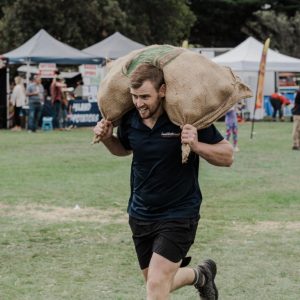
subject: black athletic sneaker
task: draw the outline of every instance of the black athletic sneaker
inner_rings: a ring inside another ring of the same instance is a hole
[[[217,268],[216,264],[213,260],[210,259],[206,260],[201,264],[199,264],[196,268],[199,274],[197,282],[194,285],[197,290],[198,290],[200,297],[200,299],[205,300],[217,300],[218,298],[218,291],[214,281],[217,272]],[[205,278],[205,284],[201,287],[202,282],[202,278],[201,274],[203,274]]]

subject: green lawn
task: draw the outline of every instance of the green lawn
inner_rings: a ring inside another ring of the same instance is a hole
[[[91,145],[92,131],[86,128],[63,132],[40,132],[36,133],[0,131],[0,299],[6,300],[75,299],[103,299],[122,300],[145,299],[145,288],[136,259],[127,220],[126,209],[129,192],[129,174],[131,157],[121,158],[111,156],[102,145]],[[192,265],[207,257],[215,258],[218,265],[217,283],[221,300],[254,300],[300,300],[300,151],[291,151],[291,139],[292,123],[256,123],[254,139],[250,139],[250,122],[239,126],[239,146],[241,151],[235,155],[235,162],[231,168],[218,168],[201,160],[200,179],[203,195],[202,216],[196,240],[191,250]],[[192,287],[187,287],[174,293],[172,299],[179,300],[199,299]],[[224,134],[224,123],[217,123],[218,128]]]

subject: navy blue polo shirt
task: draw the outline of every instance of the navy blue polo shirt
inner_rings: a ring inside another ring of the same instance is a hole
[[[128,206],[128,211],[129,215],[135,218],[143,220],[157,220],[190,218],[198,216],[202,197],[198,180],[199,160],[199,156],[192,151],[186,164],[182,164],[181,139],[181,128],[170,121],[166,113],[161,115],[152,129],[143,124],[137,110],[135,109],[128,113],[123,117],[117,133],[122,145],[127,149],[133,151],[133,156],[131,170],[131,193]],[[213,124],[209,127],[198,131],[198,137],[199,141],[210,144],[214,144],[219,142],[224,139]]]

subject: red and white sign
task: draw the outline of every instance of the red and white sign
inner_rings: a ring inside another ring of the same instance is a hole
[[[97,76],[97,66],[95,65],[89,65],[85,64],[87,65],[81,65],[80,67],[82,76],[85,77],[92,77]]]
[[[55,63],[40,63],[39,66],[39,73],[42,78],[53,78],[55,70],[57,70],[56,65]]]

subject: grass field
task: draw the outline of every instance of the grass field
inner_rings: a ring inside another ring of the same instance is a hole
[[[131,158],[112,157],[102,145],[89,145],[92,138],[92,129],[76,129],[69,132],[39,132],[35,134],[0,131],[0,299],[7,300],[102,299],[123,300],[145,299],[145,288],[136,259],[127,220],[126,207],[129,194],[129,173]],[[220,292],[220,300],[296,300],[300,299],[300,151],[291,151],[291,139],[292,123],[262,123],[256,123],[254,139],[250,140],[250,123],[240,125],[239,144],[241,151],[235,155],[235,162],[231,168],[217,168],[201,160],[200,179],[204,200],[202,206],[202,216],[196,240],[190,252],[193,258],[192,265],[207,257],[214,258],[218,264],[217,284]],[[193,287],[186,287],[173,294],[172,299],[181,300],[199,299]],[[224,133],[224,123],[217,123],[219,130]]]

